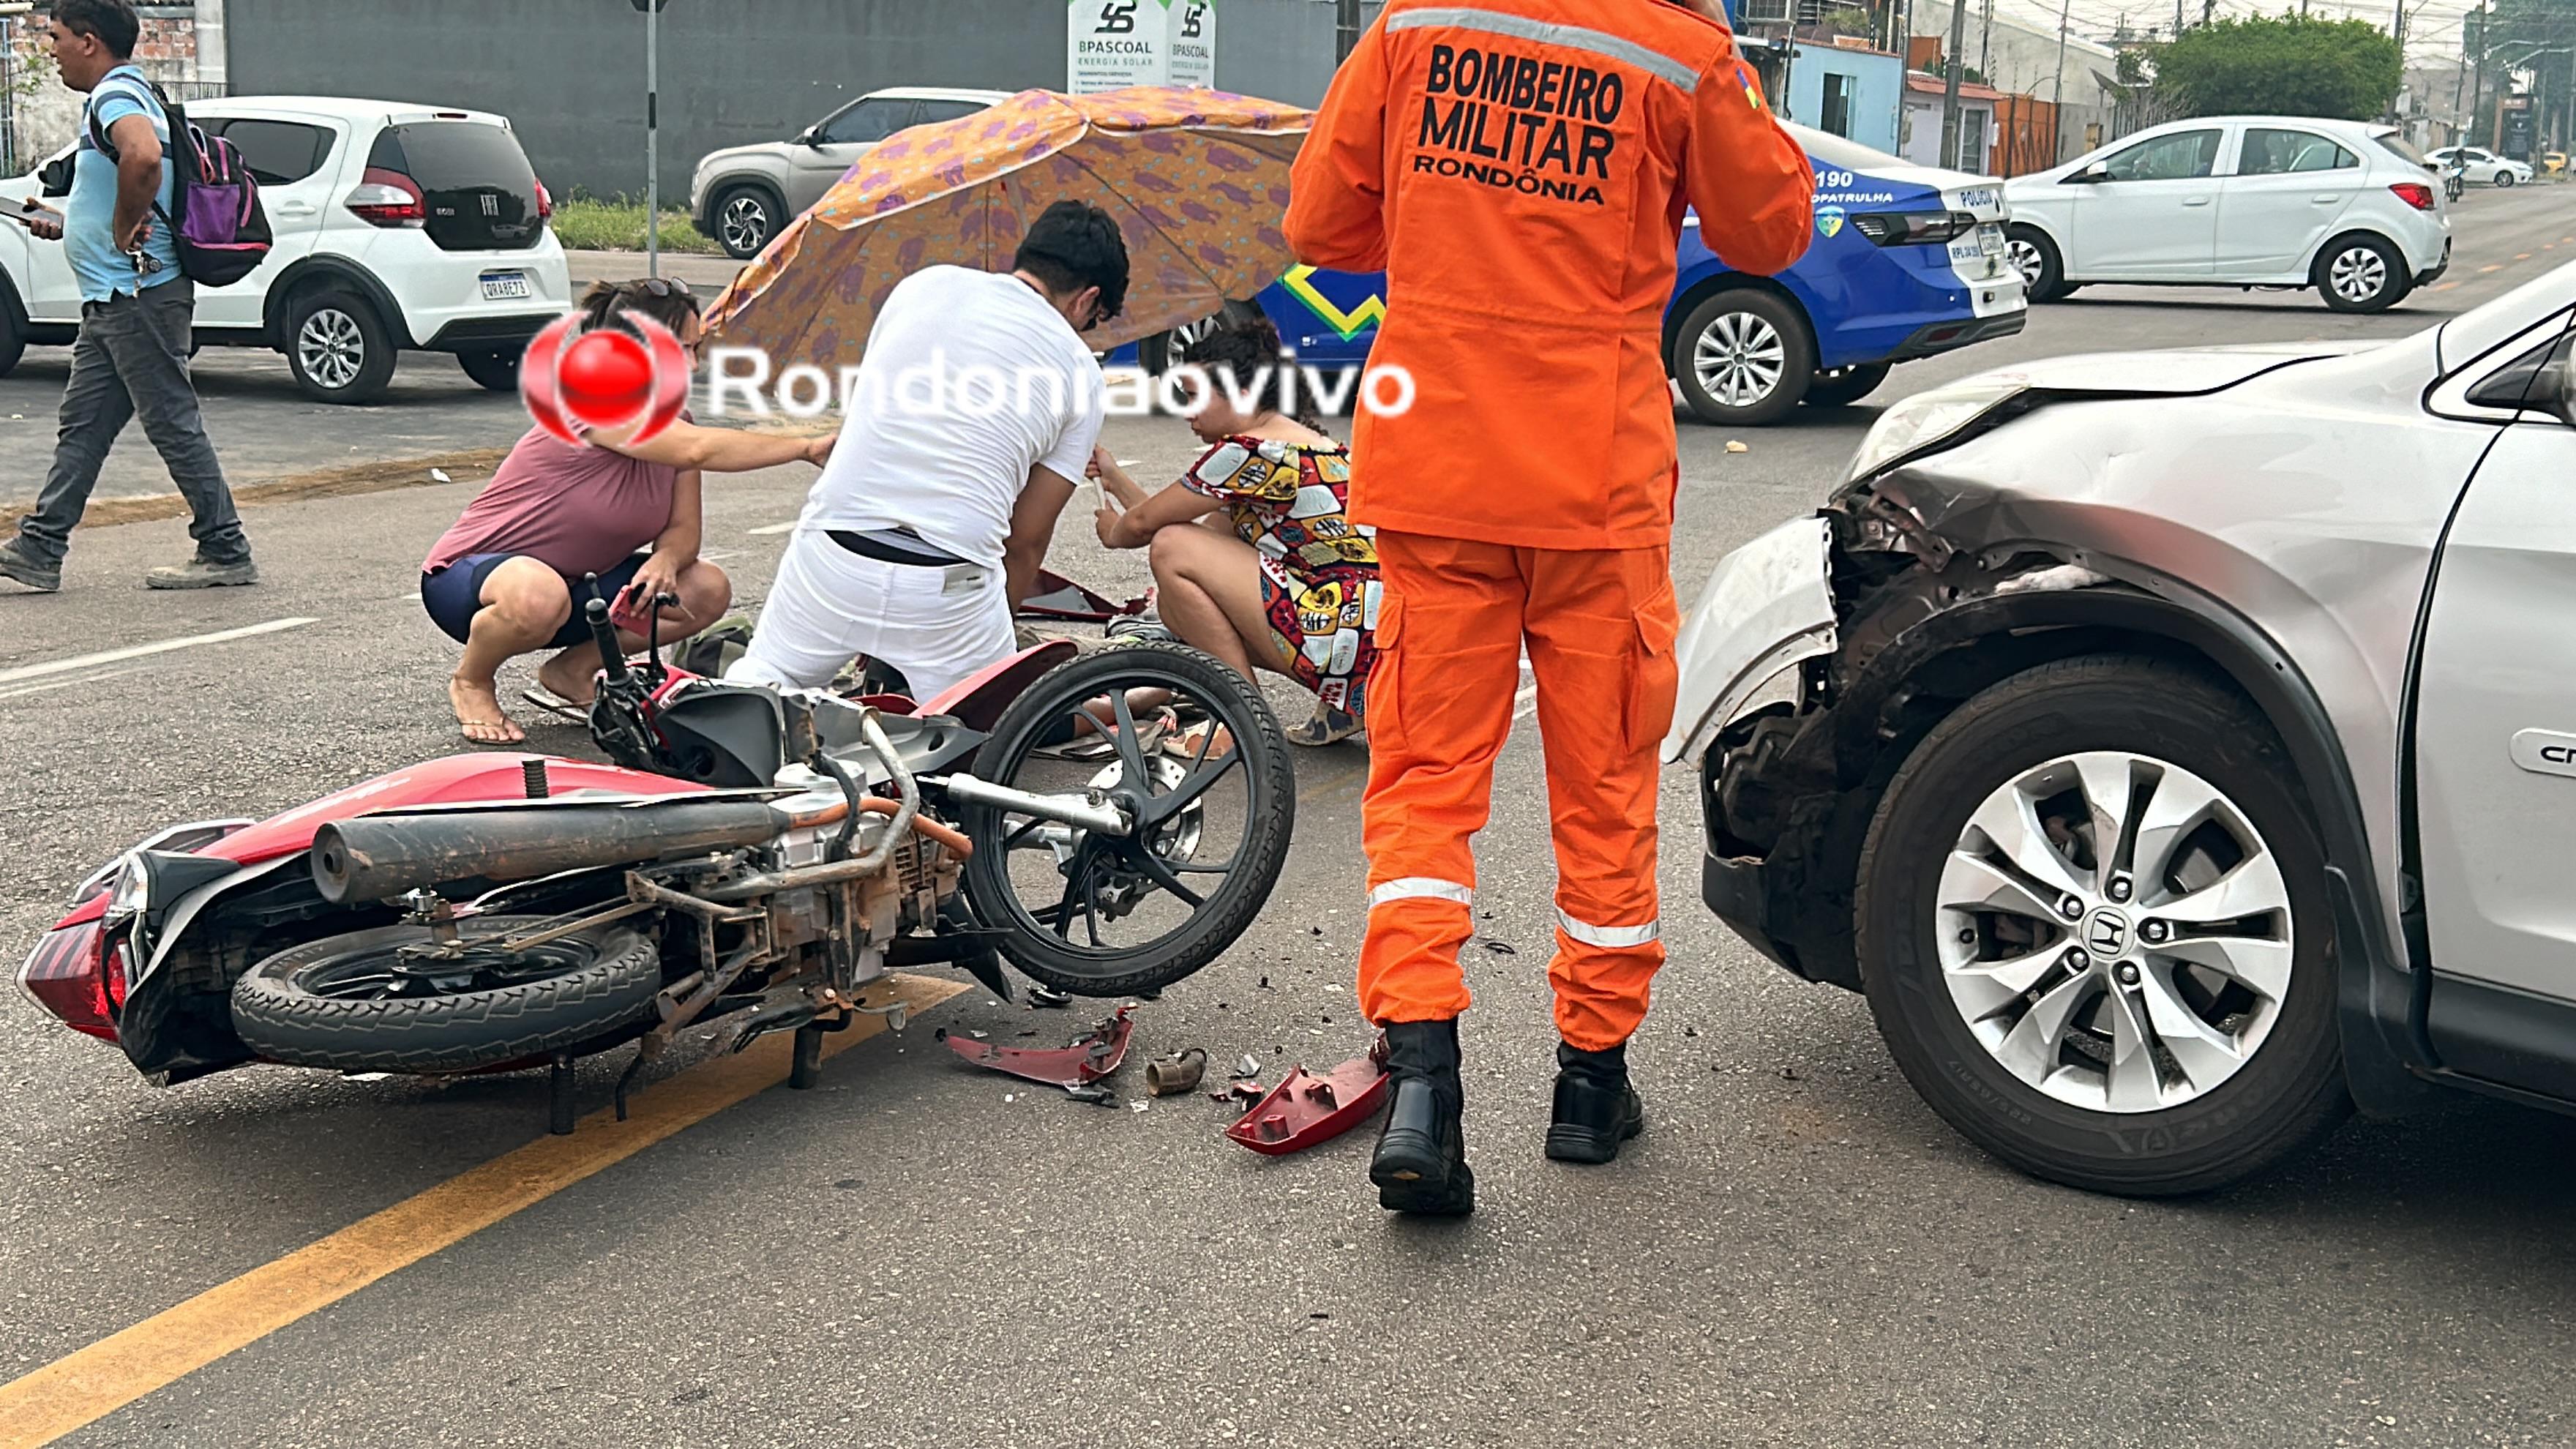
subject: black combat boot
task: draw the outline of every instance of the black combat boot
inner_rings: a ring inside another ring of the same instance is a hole
[[[1616,1158],[1624,1141],[1641,1133],[1644,1121],[1642,1102],[1628,1080],[1624,1043],[1602,1052],[1583,1051],[1561,1042],[1557,1054],[1560,1070],[1555,1087],[1552,1119],[1544,1150],[1550,1159],[1587,1164],[1607,1164]]]
[[[1370,1167],[1370,1178],[1379,1188],[1382,1208],[1406,1214],[1457,1216],[1473,1211],[1473,1176],[1465,1158],[1462,1131],[1463,1091],[1459,1075],[1460,1058],[1456,1020],[1390,1023],[1385,1030],[1389,1047],[1390,1103]]]

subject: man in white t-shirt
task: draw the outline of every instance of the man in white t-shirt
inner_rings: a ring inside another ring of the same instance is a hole
[[[1014,652],[1013,611],[1032,591],[1059,515],[1082,477],[1101,427],[1104,383],[1082,335],[1120,312],[1128,283],[1128,257],[1115,222],[1098,207],[1067,201],[1054,204],[1030,227],[1007,274],[940,265],[909,276],[891,291],[875,319],[831,462],[811,491],[746,654],[725,672],[728,679],[799,688],[821,687],[855,656],[899,669],[915,699],[927,699]]]

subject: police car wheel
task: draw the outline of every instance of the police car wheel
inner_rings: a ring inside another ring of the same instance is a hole
[[[1697,305],[1677,332],[1668,366],[1692,412],[1703,421],[1718,425],[1757,426],[1776,422],[1798,404],[1813,382],[1817,367],[1806,319],[1792,303],[1768,291],[1740,288],[1716,293]]]
[[[1806,405],[1818,407],[1841,407],[1860,401],[1882,383],[1891,372],[1891,365],[1883,362],[1855,364],[1840,368],[1819,370],[1816,374],[1803,400]]]

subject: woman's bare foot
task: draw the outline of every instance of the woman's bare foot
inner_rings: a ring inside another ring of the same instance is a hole
[[[452,676],[449,686],[452,707],[463,735],[470,742],[481,744],[513,744],[525,741],[524,732],[500,709],[494,681],[474,681]]]
[[[537,669],[536,676],[539,684],[556,696],[580,708],[588,708],[595,694],[595,678],[598,666],[594,662],[589,669],[578,671],[564,665],[566,655],[575,651],[565,651],[548,660]],[[579,651],[588,655],[595,651]]]

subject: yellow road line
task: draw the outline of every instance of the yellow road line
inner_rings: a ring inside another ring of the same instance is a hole
[[[605,1108],[583,1119],[574,1135],[538,1139],[0,1386],[0,1447],[42,1446],[100,1418],[785,1080],[791,1044],[782,1033],[744,1053],[709,1059],[632,1098],[627,1122]],[[869,989],[866,1000],[877,1007],[898,999],[917,1012],[968,989],[967,984],[899,974]],[[864,1015],[825,1041],[831,1055],[881,1033],[884,1018]]]

